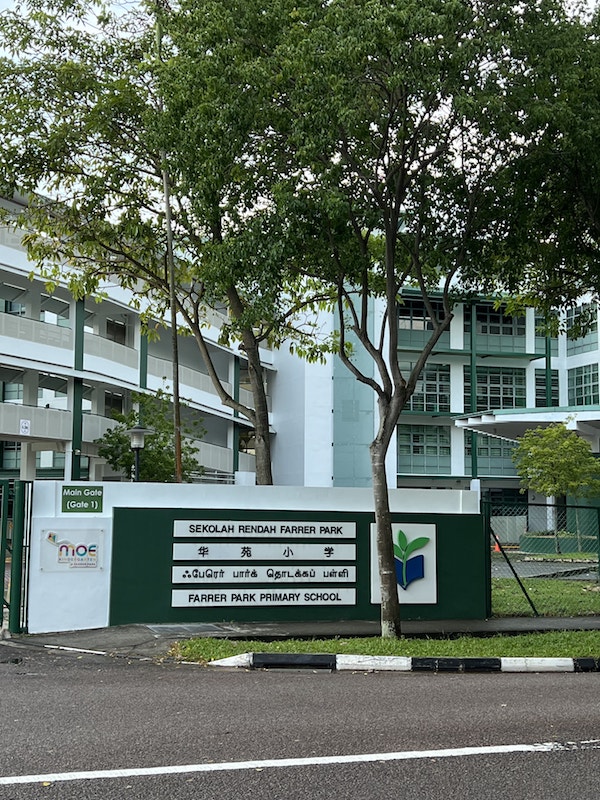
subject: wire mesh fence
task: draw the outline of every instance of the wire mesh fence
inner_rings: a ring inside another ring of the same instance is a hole
[[[598,581],[598,563],[600,547],[600,509],[586,506],[484,503],[483,511],[489,527],[491,555],[492,612],[494,616],[579,616],[600,614],[600,585]]]

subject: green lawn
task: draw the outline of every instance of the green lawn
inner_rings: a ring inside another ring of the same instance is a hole
[[[477,637],[463,636],[456,638],[403,638],[396,640],[385,640],[378,637],[301,640],[285,640],[269,642],[248,640],[232,641],[233,640],[203,638],[180,642],[173,648],[172,655],[183,660],[203,663],[247,652],[317,653],[446,657],[600,657],[600,631],[570,631],[510,636]]]
[[[489,637],[462,636],[457,638],[414,638],[406,637],[396,640],[382,639],[378,637],[301,640],[281,640],[272,642],[202,638],[179,642],[173,649],[171,655],[182,660],[206,663],[213,660],[247,652],[317,653],[446,657],[600,657],[600,631],[569,631],[521,635],[500,635]],[[540,615],[551,616],[579,616],[600,614],[600,586],[596,583],[550,579],[525,579],[524,583]],[[494,616],[534,616],[515,579],[499,578],[492,581],[492,606]]]
[[[521,578],[522,582],[533,602],[540,616],[580,616],[600,614],[600,585],[595,582],[540,578]],[[514,578],[493,578],[492,583],[492,615],[498,617],[523,616],[533,616],[533,611]]]

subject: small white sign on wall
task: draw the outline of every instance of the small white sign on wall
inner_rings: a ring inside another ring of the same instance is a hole
[[[40,564],[40,570],[58,572],[79,569],[102,569],[104,531],[100,529],[71,530],[45,529],[41,531]]]
[[[394,561],[399,600],[401,604],[437,604],[437,536],[435,524],[408,523],[392,522],[392,535],[394,547]],[[376,525],[372,524],[371,529],[371,603],[377,604],[381,603],[381,590],[378,566],[376,535]]]

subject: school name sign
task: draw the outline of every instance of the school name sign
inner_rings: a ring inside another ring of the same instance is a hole
[[[173,550],[171,604],[173,608],[189,607],[313,605],[354,605],[356,601],[356,541],[356,523],[331,521],[209,520],[174,520],[173,525]]]
[[[197,521],[175,520],[174,525],[174,537],[278,537],[311,538],[356,538],[356,524],[348,522],[334,524],[330,522],[250,521],[225,521],[209,520]]]

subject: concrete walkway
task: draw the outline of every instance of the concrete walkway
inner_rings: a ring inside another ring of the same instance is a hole
[[[6,643],[14,646],[74,649],[134,658],[165,658],[174,643],[181,640],[197,637],[270,640],[296,638],[322,638],[368,636],[378,636],[380,632],[379,623],[366,621],[279,623],[236,624],[232,623],[175,625],[164,624],[150,625],[129,625],[89,630],[54,633],[13,635]],[[569,630],[600,630],[600,615],[576,618],[530,617],[497,618],[488,620],[409,621],[403,623],[403,633],[408,636],[435,636],[469,634],[479,636]]]

